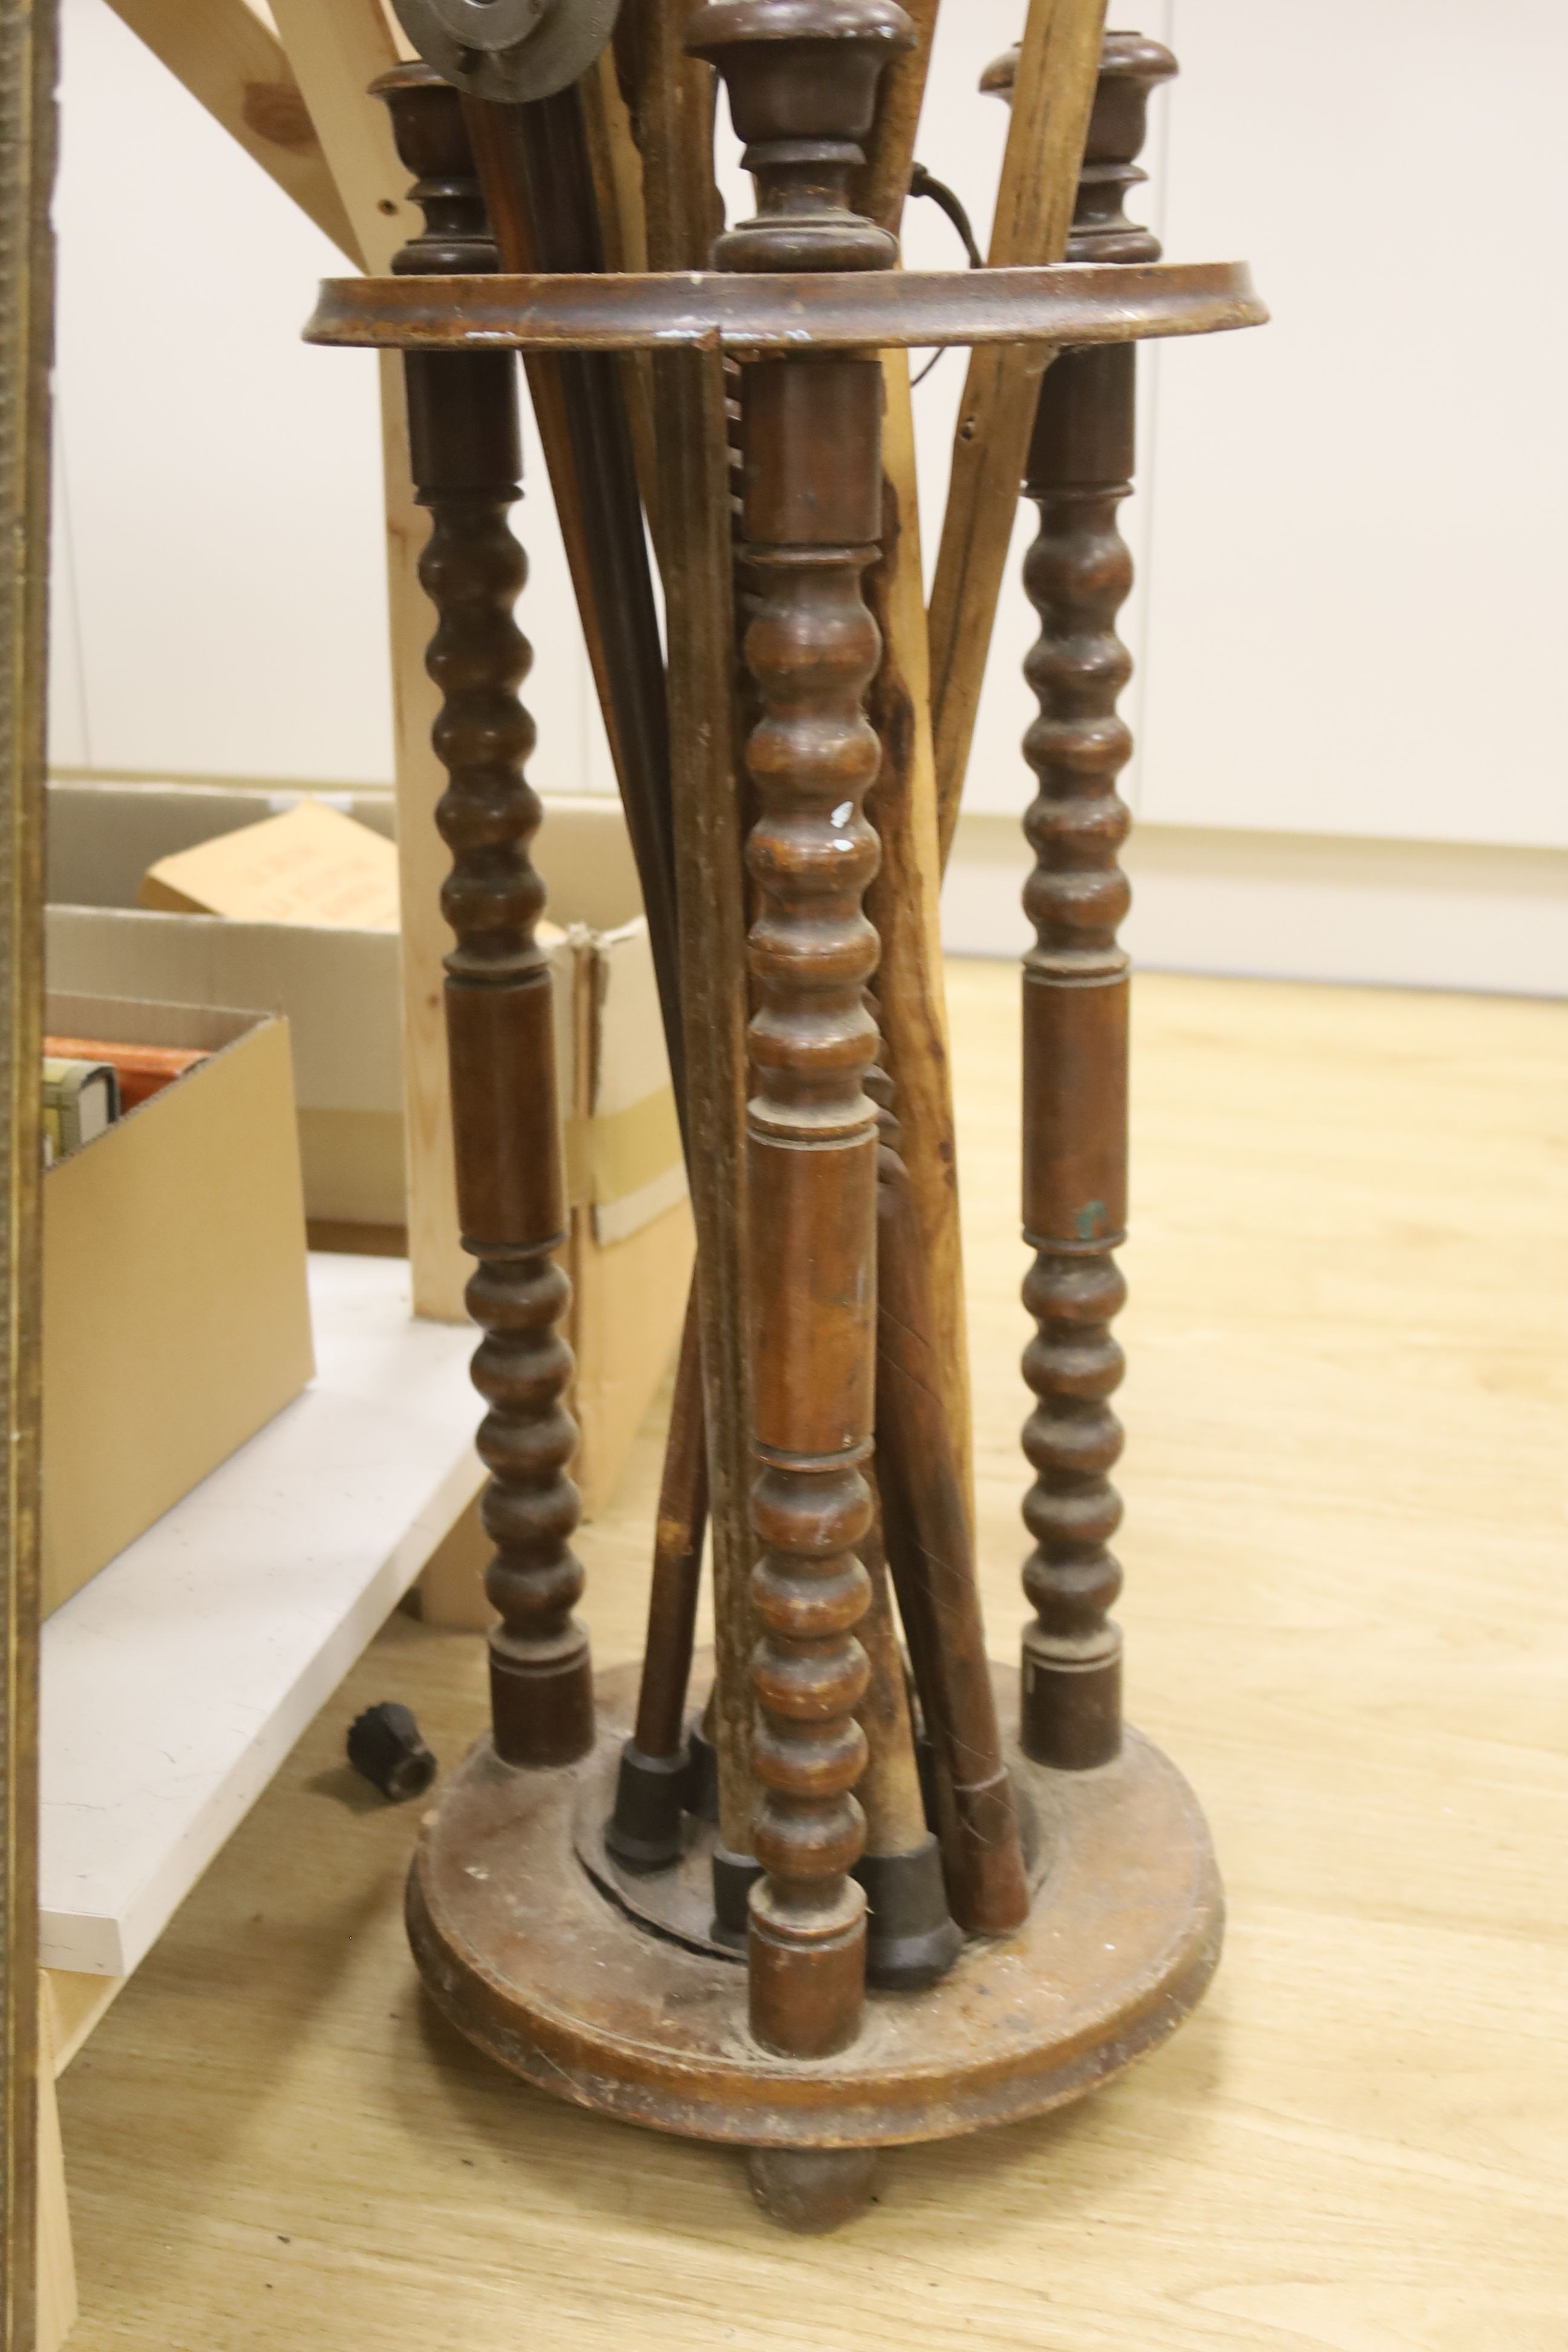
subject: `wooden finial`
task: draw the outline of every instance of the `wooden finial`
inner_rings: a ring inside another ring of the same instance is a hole
[[[1128,192],[1149,177],[1137,163],[1146,137],[1148,100],[1153,90],[1180,71],[1174,56],[1164,45],[1136,31],[1111,30],[1106,33],[1066,258],[1074,262],[1152,262],[1160,259],[1161,243],[1150,229],[1127,220],[1123,208]],[[1019,53],[1016,44],[984,68],[981,90],[1010,100]]]
[[[734,130],[745,143],[742,163],[755,179],[759,214],[717,239],[712,258],[718,268],[785,270],[883,268],[896,265],[898,243],[889,233],[853,211],[848,195],[851,174],[866,162],[861,145],[874,121],[879,81],[887,64],[915,42],[914,26],[896,0],[717,0],[696,12],[686,47],[714,64],[726,82]]]
[[[371,83],[370,93],[387,103],[400,161],[416,176],[408,194],[424,215],[424,228],[395,256],[391,268],[397,275],[482,274],[497,270],[500,265],[477,174],[459,92],[428,65],[416,62],[397,66]]]

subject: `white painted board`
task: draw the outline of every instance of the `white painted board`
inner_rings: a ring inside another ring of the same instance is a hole
[[[411,1318],[405,1260],[312,1255],[309,1269],[319,1373],[308,1390],[46,1622],[42,1644],[41,1962],[50,1968],[122,1977],[134,1968],[479,1486],[482,1473],[472,1445],[480,1406],[467,1376],[474,1331]]]

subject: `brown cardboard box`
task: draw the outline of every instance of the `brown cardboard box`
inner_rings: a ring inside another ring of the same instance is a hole
[[[405,1215],[398,943],[394,931],[236,921],[221,917],[148,910],[137,903],[144,875],[159,859],[249,826],[302,797],[240,788],[55,782],[49,788],[47,950],[49,985],[151,1001],[253,1007],[285,1015],[289,1024],[307,1214],[323,1222],[402,1225]],[[390,793],[332,795],[331,805],[389,837],[393,826]]]
[[[395,845],[377,830],[317,800],[302,800],[292,808],[160,858],[148,868],[138,888],[139,904],[155,910],[218,915],[233,920],[395,931],[400,928],[398,858]]]
[[[252,1004],[285,1013],[290,1025],[307,1214],[324,1223],[398,1226],[405,1220],[401,1017],[395,935],[147,910],[136,903],[143,876],[156,861],[296,805],[304,795],[245,787],[56,780],[49,788],[48,966],[51,984],[170,1001]],[[613,799],[561,796],[549,799],[537,853],[549,887],[557,1048],[571,1230],[565,1261],[574,1286],[568,1336],[578,1359],[574,1407],[583,1435],[574,1470],[590,1515],[604,1505],[679,1336],[693,1250],[690,1215],[645,919],[623,815]],[[371,790],[314,796],[389,837],[395,826],[392,793]]]
[[[54,1610],[300,1392],[314,1373],[306,1280],[304,1223],[287,1024],[269,1016],[50,992],[45,1015],[50,1032],[205,1049],[212,1057],[46,1173],[43,1185],[43,1608]]]

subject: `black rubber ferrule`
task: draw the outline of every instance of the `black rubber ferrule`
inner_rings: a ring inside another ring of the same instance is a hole
[[[731,1949],[745,1950],[749,1934],[749,1898],[751,1888],[763,1874],[754,1856],[733,1853],[715,1842],[711,1859],[714,1912],[711,1932],[714,1940]]]
[[[863,1854],[853,1874],[866,1890],[868,1907],[867,1975],[868,1983],[885,1990],[915,1990],[933,1984],[953,1965],[964,1940],[948,1908],[939,1849],[934,1836],[929,1836],[910,1852],[890,1855]]]
[[[392,1801],[405,1801],[426,1792],[437,1774],[437,1760],[424,1742],[411,1709],[398,1702],[383,1702],[367,1708],[353,1722],[347,1736],[346,1749],[349,1764]]]
[[[687,1810],[706,1823],[716,1827],[719,1820],[719,1780],[717,1749],[703,1733],[700,1720],[693,1721],[688,1734],[689,1774],[683,1800]]]
[[[673,1865],[681,1856],[684,1801],[690,1763],[685,1749],[669,1758],[648,1757],[629,1738],[622,1749],[614,1810],[603,1832],[607,1851],[623,1866],[635,1872],[652,1872]]]

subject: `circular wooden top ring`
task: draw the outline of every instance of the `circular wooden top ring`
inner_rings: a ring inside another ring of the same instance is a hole
[[[304,339],[313,343],[437,351],[512,348],[538,351],[717,348],[742,354],[1035,341],[1058,347],[1221,331],[1261,324],[1268,317],[1243,262],[1074,265],[945,272],[702,273],[434,277],[324,280]]]

